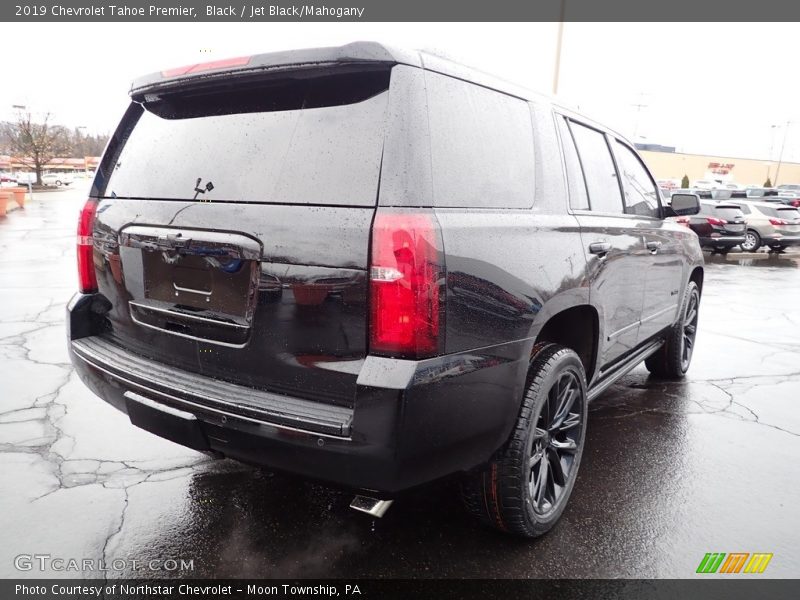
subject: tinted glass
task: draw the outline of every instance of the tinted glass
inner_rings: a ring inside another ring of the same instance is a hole
[[[118,158],[105,191],[106,196],[214,200],[343,205],[375,205],[378,186],[389,77],[387,73],[363,73],[230,88],[222,92],[201,92],[166,98],[147,105]]]
[[[750,214],[750,207],[745,204],[740,204],[742,205],[738,205],[742,213],[746,214]]]
[[[482,87],[432,72],[425,72],[431,144],[434,203],[442,207],[531,208],[534,196],[534,149],[531,119],[528,106],[525,101]]]
[[[713,213],[713,205],[711,205],[707,203],[701,203],[700,206],[700,210],[699,214],[708,215],[714,214]]]
[[[743,216],[741,211],[737,208],[731,207],[716,207],[714,211],[715,215],[720,218],[724,219],[728,221],[732,221],[739,217]]]
[[[582,170],[572,135],[564,119],[557,116],[559,131],[561,137],[568,181],[570,205],[572,209],[585,210],[589,210],[589,202]]]
[[[615,140],[616,155],[623,184],[625,209],[626,213],[644,216],[659,217],[659,205],[657,188],[639,158],[626,146]]]
[[[604,134],[574,122],[569,122],[580,158],[588,192],[591,210],[604,213],[623,213],[623,205],[615,167]]]
[[[791,220],[800,218],[800,211],[794,208],[777,208],[776,211],[777,216],[784,219],[789,219]]]

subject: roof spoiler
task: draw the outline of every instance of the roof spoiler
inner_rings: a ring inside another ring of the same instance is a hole
[[[187,86],[194,87],[232,76],[257,76],[281,72],[309,69],[332,66],[359,65],[381,65],[406,64],[419,67],[422,63],[418,53],[393,49],[375,42],[355,42],[344,46],[286,51],[226,59],[190,65],[149,74],[133,81],[129,95],[135,100],[142,100],[146,94],[171,91]]]

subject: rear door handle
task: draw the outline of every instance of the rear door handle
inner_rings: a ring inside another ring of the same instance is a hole
[[[646,242],[646,247],[651,253],[656,254],[662,246],[662,242],[658,241],[650,241]]]
[[[611,243],[604,241],[599,242],[594,242],[589,245],[589,253],[597,255],[603,257],[610,251],[611,247]]]

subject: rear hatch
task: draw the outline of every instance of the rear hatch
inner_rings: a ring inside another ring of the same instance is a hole
[[[107,152],[105,169],[99,174],[92,192],[100,198],[95,223],[95,266],[99,292],[111,301],[106,339],[127,350],[183,370],[263,390],[344,406],[352,406],[358,373],[367,351],[368,260],[370,231],[377,201],[390,74],[387,64],[340,71],[283,73],[278,79],[231,82],[223,78],[209,84],[144,95],[132,104]]]
[[[783,235],[792,236],[797,236],[800,232],[800,211],[792,207],[778,207],[771,208],[770,212],[774,213],[775,219],[774,227],[777,232]]]
[[[718,204],[712,208],[714,216],[718,218],[719,224],[714,227],[714,234],[718,234],[722,236],[743,236],[746,228],[744,215],[738,206],[731,204]]]

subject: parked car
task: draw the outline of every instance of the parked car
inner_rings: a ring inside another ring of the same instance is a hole
[[[18,185],[17,178],[13,176],[13,174],[3,172],[5,173],[0,173],[0,186],[6,186],[4,187],[14,186]]]
[[[774,197],[780,202],[789,206],[795,207],[796,208],[800,207],[800,192],[786,191],[781,191],[778,196]],[[771,198],[765,198],[765,200],[769,200]]]
[[[774,250],[780,251],[787,247],[800,245],[800,221],[797,221],[798,212],[795,208],[774,203],[751,201],[740,201],[736,204],[744,214],[747,225],[746,239],[741,245],[742,250],[750,252],[756,251],[764,245]]]
[[[54,186],[58,187],[70,185],[73,181],[73,178],[71,174],[59,173],[52,173],[48,174],[42,175],[42,184],[48,186]]]
[[[708,191],[717,189],[722,186],[717,181],[709,180],[704,180],[696,180],[691,187],[697,190],[704,190]]]
[[[741,195],[741,191],[734,192],[731,197],[738,198],[748,198],[752,199],[757,198],[763,198],[778,195],[778,190],[773,188],[753,187],[749,187],[744,190],[744,195]]]
[[[784,184],[778,185],[776,189],[780,191],[788,191],[798,193],[800,193],[800,184],[793,183],[791,184]]]
[[[733,248],[745,242],[745,218],[743,213],[737,205],[723,202],[701,201],[699,214],[694,215],[677,217],[677,222],[688,227],[698,235],[701,248],[707,248],[718,253],[726,254]]]
[[[586,440],[587,404],[642,361],[658,377],[682,377],[692,361],[703,277],[703,258],[696,234],[665,217],[695,214],[700,208],[695,195],[672,195],[672,207],[662,207],[655,181],[630,142],[605,127],[534,94],[434,56],[393,50],[373,43],[269,54],[147,76],[132,83],[132,101],[106,151],[78,223],[79,291],[68,305],[69,356],[84,384],[142,428],[186,446],[344,486],[358,493],[352,506],[378,517],[403,490],[459,474],[466,508],[486,524],[523,537],[547,532],[561,515],[575,482]]]
[[[36,174],[27,172],[18,172],[15,177],[18,185],[22,185],[35,184],[36,182]]]

